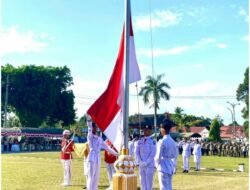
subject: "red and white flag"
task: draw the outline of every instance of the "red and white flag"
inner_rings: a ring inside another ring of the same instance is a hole
[[[107,137],[110,140],[117,150],[121,150],[124,143],[123,140],[123,107],[124,97],[125,75],[125,69],[124,54],[125,56],[124,47],[125,44],[124,39],[124,29],[121,38],[119,51],[115,66],[107,88],[104,92],[95,102],[88,110],[87,113],[90,115],[92,119]],[[129,69],[129,82],[130,84],[134,82],[139,81],[141,78],[140,72],[136,58],[135,47],[132,25],[131,23],[130,36],[130,44],[129,53],[130,59],[129,64],[130,62]]]

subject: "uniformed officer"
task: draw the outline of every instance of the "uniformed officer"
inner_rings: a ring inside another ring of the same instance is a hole
[[[190,145],[187,140],[187,138],[184,138],[183,150],[182,154],[183,158],[183,173],[188,173],[189,167],[189,158],[191,154],[191,149]]]
[[[153,184],[153,180],[154,172],[155,168],[154,159],[156,152],[156,144],[154,140],[153,140],[151,136],[152,130],[152,126],[148,125],[147,124],[144,128],[144,137],[139,140],[135,150],[136,150],[136,157],[138,161],[139,167],[140,177],[141,189],[144,190],[152,190]]]
[[[71,175],[71,166],[72,152],[74,151],[73,147],[74,143],[72,139],[70,139],[70,134],[71,134],[69,130],[64,130],[63,133],[63,138],[61,144],[61,162],[63,166],[64,172],[64,182],[60,185],[64,186],[68,186],[70,185]]]
[[[176,149],[176,145],[175,141],[171,138],[170,134],[170,130],[173,125],[173,123],[169,120],[167,119],[166,118],[160,126],[161,135],[163,136],[163,139],[159,140],[157,144],[157,152],[155,158],[156,167],[158,172],[158,178],[159,182],[160,190],[172,190],[172,177],[174,173],[174,164],[172,160],[177,158],[178,155]]]
[[[108,174],[109,184],[110,184],[109,188],[106,189],[108,190],[112,190],[112,180],[113,176],[115,173],[115,171],[114,164],[118,157],[112,154],[105,150],[104,153],[104,159]],[[113,145],[110,140],[107,139],[105,142],[108,146],[116,151],[115,147]]]
[[[98,190],[98,186],[100,171],[100,166],[101,162],[100,153],[101,149],[103,148],[108,151],[112,154],[116,156],[118,156],[118,153],[116,152],[104,143],[103,139],[97,135],[97,127],[89,118],[87,122],[88,129],[88,133],[87,138],[89,146],[90,151],[88,156],[87,159],[88,176],[87,185],[87,190]]]
[[[193,153],[194,157],[194,160],[196,167],[195,171],[199,171],[200,169],[201,152],[201,144],[200,146],[199,141],[197,138],[196,141],[194,145]]]

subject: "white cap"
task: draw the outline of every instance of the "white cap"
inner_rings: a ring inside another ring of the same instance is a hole
[[[64,130],[63,133],[63,135],[70,135],[71,134],[69,130]]]

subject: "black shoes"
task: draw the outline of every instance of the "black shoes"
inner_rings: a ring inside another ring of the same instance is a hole
[[[183,170],[183,173],[188,173],[188,170]]]

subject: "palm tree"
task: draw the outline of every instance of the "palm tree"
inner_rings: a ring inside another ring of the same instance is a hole
[[[173,121],[177,124],[177,130],[180,131],[181,131],[185,124],[184,120],[185,114],[183,112],[184,110],[180,107],[176,107],[174,111],[174,114],[172,116]]]
[[[155,78],[151,76],[148,76],[146,77],[145,86],[141,88],[139,95],[144,97],[143,98],[144,104],[146,105],[150,103],[149,99],[150,99],[151,96],[153,98],[153,102],[151,106],[150,104],[150,108],[154,107],[154,132],[157,132],[155,131],[157,124],[157,117],[156,119],[157,113],[157,109],[159,109],[160,99],[162,98],[166,100],[170,100],[170,96],[168,92],[167,93],[167,89],[170,89],[170,87],[167,83],[163,82],[161,82],[161,80],[164,75],[165,74],[160,74],[162,75],[157,75],[157,77]]]

